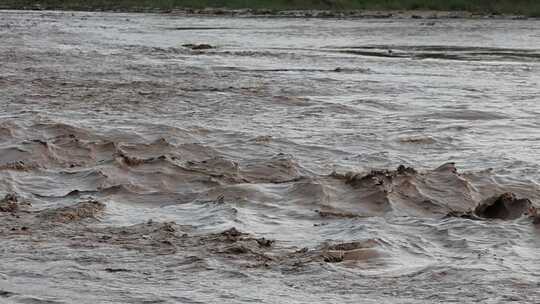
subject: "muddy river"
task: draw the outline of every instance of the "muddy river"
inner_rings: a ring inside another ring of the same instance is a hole
[[[195,17],[149,14],[0,11],[0,303],[508,303],[540,303],[540,174],[540,20],[448,19],[334,19]]]

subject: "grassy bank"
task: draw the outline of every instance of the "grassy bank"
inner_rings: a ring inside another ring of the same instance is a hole
[[[198,9],[211,7],[216,8],[241,9],[243,8],[281,10],[319,9],[324,10],[427,10],[450,11],[467,11],[488,14],[515,14],[531,16],[540,16],[540,0],[0,0],[0,7],[7,8],[26,8],[39,7],[45,9],[90,10],[125,10],[158,9],[166,10],[184,8],[193,8]]]

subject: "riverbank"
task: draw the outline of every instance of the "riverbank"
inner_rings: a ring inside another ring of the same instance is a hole
[[[0,5],[0,9],[25,9],[58,10],[142,12],[151,12],[214,15],[290,16],[295,17],[368,17],[415,16],[424,17],[439,16],[446,17],[511,16],[540,17],[540,2],[531,0],[519,0],[515,1],[503,0],[487,3],[487,1],[477,0],[466,1],[460,0],[443,1],[433,0],[404,0],[382,1],[368,0],[284,0],[276,1],[262,0],[252,1],[230,0],[205,0],[201,1],[185,0],[125,0],[112,2],[101,0],[90,0],[86,1],[74,0],[63,1],[55,0],[43,0],[39,1],[25,0],[8,0]]]

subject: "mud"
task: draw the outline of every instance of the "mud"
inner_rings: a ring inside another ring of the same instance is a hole
[[[538,161],[539,29],[535,20],[457,20],[445,17],[430,21],[403,18],[329,19],[189,17],[184,14],[131,14],[0,11],[0,245],[0,303],[353,303],[432,303],[436,302],[533,303],[540,301],[538,278],[540,165]]]
[[[193,50],[204,50],[213,49],[214,47],[208,44],[184,44],[183,47],[189,48]]]
[[[474,212],[477,216],[485,218],[508,219],[516,219],[521,217],[530,213],[535,213],[531,201],[527,199],[517,199],[513,193],[506,193],[496,197],[494,197],[484,202],[475,208]]]

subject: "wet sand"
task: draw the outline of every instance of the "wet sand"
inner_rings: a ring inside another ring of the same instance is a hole
[[[540,301],[539,267],[540,229],[538,99],[540,88],[540,31],[536,20],[455,20],[447,17],[431,21],[408,19],[326,20],[322,19],[193,17],[171,15],[0,11],[0,240],[0,302],[13,303],[335,303],[433,303],[437,302],[532,303]]]

